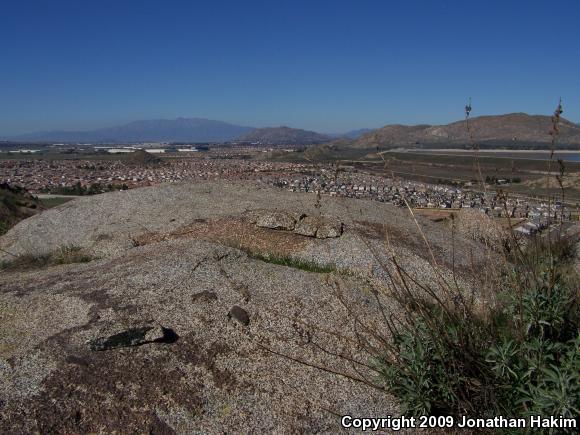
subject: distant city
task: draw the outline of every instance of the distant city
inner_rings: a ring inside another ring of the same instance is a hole
[[[444,209],[448,210],[473,209],[494,217],[513,219],[514,230],[523,234],[532,234],[545,228],[550,220],[569,222],[578,219],[578,204],[565,207],[559,202],[550,207],[546,200],[522,194],[512,194],[502,203],[492,185],[487,185],[491,193],[485,193],[477,180],[458,183],[443,179],[430,183],[398,177],[393,174],[346,163],[277,162],[260,158],[275,153],[290,156],[297,153],[297,148],[287,147],[269,148],[255,144],[231,144],[227,146],[189,145],[176,146],[163,143],[145,143],[138,146],[96,146],[89,151],[85,146],[73,150],[65,145],[56,144],[50,150],[69,151],[58,158],[42,158],[46,150],[20,149],[13,152],[20,158],[0,160],[0,181],[25,188],[34,194],[75,195],[136,188],[164,183],[194,182],[202,180],[257,180],[268,185],[295,192],[306,192],[391,203],[401,207],[409,206],[419,209]],[[124,160],[124,156],[132,156],[138,150],[143,150],[155,160],[149,162]],[[513,180],[500,178],[490,181],[488,176],[488,183],[508,187]],[[22,158],[27,154],[35,155],[33,159]],[[160,160],[153,156],[164,156]]]

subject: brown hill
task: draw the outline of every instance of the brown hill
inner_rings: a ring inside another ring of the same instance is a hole
[[[397,147],[429,145],[463,145],[471,142],[464,120],[445,125],[417,125],[413,126],[399,125],[388,125],[364,135],[350,145],[354,148],[391,147]],[[475,117],[470,120],[470,126],[473,136],[477,142],[494,142],[519,146],[531,143],[549,143],[551,139],[549,133],[551,126],[551,120],[550,116],[532,115],[521,113],[513,113],[504,115]],[[563,144],[580,144],[580,126],[563,119],[560,125],[560,134],[557,142]]]
[[[130,165],[143,166],[154,166],[158,165],[162,162],[161,159],[150,153],[144,150],[140,149],[134,152],[127,154],[124,162]]]
[[[264,144],[298,144],[303,145],[327,142],[331,140],[331,137],[311,131],[281,126],[282,127],[268,128],[261,128],[253,130],[239,137],[240,141],[258,142]]]

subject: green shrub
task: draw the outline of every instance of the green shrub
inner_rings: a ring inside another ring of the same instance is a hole
[[[489,306],[489,311],[483,314],[465,301],[460,301],[448,306],[435,303],[428,298],[413,298],[413,304],[405,304],[410,319],[397,329],[392,344],[373,360],[380,382],[400,400],[404,412],[415,415],[468,415],[472,417],[490,417],[498,415],[523,416],[533,414],[575,417],[580,413],[580,319],[578,307],[578,277],[568,263],[572,257],[570,248],[556,243],[550,246],[543,244],[533,245],[512,264],[510,273],[505,273],[504,286],[500,291],[496,303]]]
[[[10,228],[11,226],[8,221],[9,220],[4,219],[0,219],[0,235],[2,235],[6,233]]]
[[[438,351],[437,344],[430,336],[424,323],[418,323],[415,330],[404,332],[395,337],[395,345],[398,351],[398,361],[394,364],[385,359],[377,359],[374,366],[381,374],[390,392],[399,398],[403,398],[403,413],[413,415],[439,415],[445,412],[450,405],[456,406],[458,399],[456,393],[459,388],[460,378],[448,379],[448,372],[445,368],[446,355]]]

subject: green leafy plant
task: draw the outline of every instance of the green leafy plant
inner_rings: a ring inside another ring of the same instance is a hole
[[[477,417],[505,414],[515,416],[534,414],[570,417],[577,415],[580,408],[580,337],[578,333],[580,322],[576,302],[579,296],[576,277],[549,272],[546,260],[535,268],[534,283],[530,285],[528,271],[513,270],[520,282],[526,282],[528,286],[522,290],[507,286],[502,290],[507,293],[493,309],[489,316],[481,318],[472,310],[461,322],[458,313],[446,313],[435,305],[415,298],[411,320],[394,338],[392,347],[374,361],[381,381],[392,394],[399,398],[405,412],[415,415],[461,415],[467,412],[470,416]],[[504,313],[520,313],[506,324]]]

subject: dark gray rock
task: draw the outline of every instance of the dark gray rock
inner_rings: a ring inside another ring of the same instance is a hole
[[[247,312],[242,308],[236,305],[231,308],[228,314],[228,317],[234,319],[240,323],[245,326],[248,326],[250,322],[250,318]]]
[[[177,340],[177,335],[173,330],[159,326],[144,326],[142,327],[131,328],[116,334],[106,337],[100,337],[90,341],[89,344],[90,349],[94,351],[100,351],[109,350],[117,348],[137,346],[148,343],[159,342],[164,342],[169,343]]]

